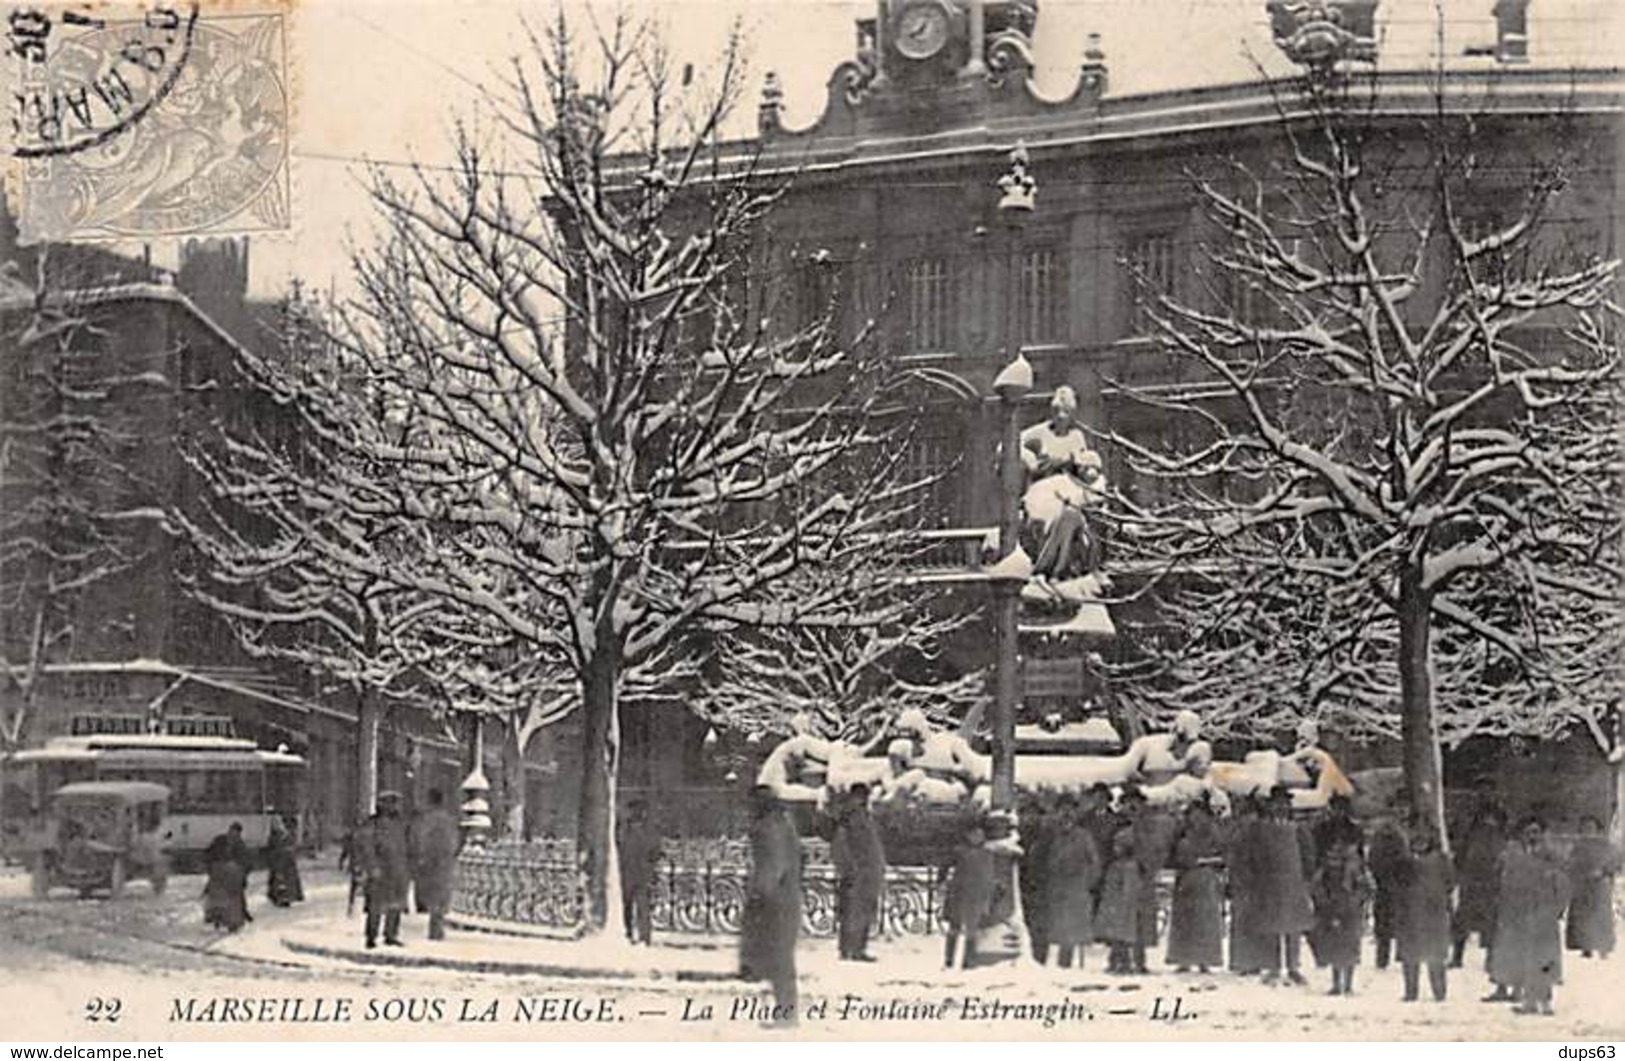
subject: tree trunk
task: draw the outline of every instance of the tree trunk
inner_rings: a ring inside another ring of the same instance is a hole
[[[601,935],[609,922],[610,913],[620,908],[620,884],[615,847],[615,795],[618,766],[618,695],[619,657],[611,632],[600,626],[597,650],[589,662],[584,683],[581,775],[577,838],[577,856],[584,897],[583,934],[591,936]]]
[[[1402,734],[1402,760],[1407,801],[1419,824],[1431,830],[1443,851],[1449,851],[1449,839],[1445,826],[1442,763],[1434,713],[1431,650],[1431,599],[1421,586],[1420,570],[1404,572],[1401,577],[1399,608],[1399,661]]]
[[[359,705],[358,716],[357,763],[357,812],[361,818],[369,818],[375,811],[378,792],[378,768],[379,734],[382,710],[377,693],[364,685],[358,692]]]

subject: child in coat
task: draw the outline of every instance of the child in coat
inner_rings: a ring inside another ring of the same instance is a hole
[[[1313,878],[1311,892],[1314,910],[1314,925],[1310,942],[1321,965],[1331,965],[1333,978],[1329,995],[1352,995],[1353,974],[1359,960],[1365,905],[1373,890],[1359,847],[1347,842],[1337,844],[1326,852]]]

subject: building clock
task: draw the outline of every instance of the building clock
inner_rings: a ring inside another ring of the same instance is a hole
[[[922,0],[902,7],[894,22],[893,40],[898,53],[909,60],[922,61],[937,55],[948,42],[951,30],[949,14],[945,6],[937,0]]]

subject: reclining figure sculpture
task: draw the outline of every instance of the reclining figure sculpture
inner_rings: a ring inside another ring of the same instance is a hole
[[[1334,795],[1351,795],[1353,787],[1331,756],[1319,747],[1318,728],[1311,721],[1299,726],[1297,749],[1288,756],[1269,750],[1248,753],[1242,762],[1214,762],[1211,745],[1200,737],[1200,720],[1192,711],[1178,713],[1171,731],[1140,736],[1120,755],[1018,755],[1015,761],[1015,783],[1020,791],[1081,791],[1097,784],[1115,786],[1138,784],[1150,804],[1178,807],[1205,795],[1222,811],[1233,799],[1284,787],[1292,793],[1294,809],[1322,808]],[[787,802],[826,806],[830,794],[865,785],[876,803],[907,801],[946,806],[968,802],[985,808],[990,800],[991,757],[975,751],[964,736],[933,727],[922,711],[906,710],[866,748],[817,737],[803,715],[792,721],[793,734],[777,746],[763,764],[756,780]],[[884,744],[885,755],[869,754]]]

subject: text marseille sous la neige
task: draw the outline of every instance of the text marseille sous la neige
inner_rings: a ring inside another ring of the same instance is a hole
[[[617,999],[568,996],[538,996],[514,998],[449,998],[429,996],[372,998],[288,996],[250,997],[213,997],[173,998],[168,1019],[170,1023],[404,1024],[521,1022],[534,1023],[617,1023],[629,1020],[628,1007]],[[873,1000],[847,994],[835,998],[808,1000],[797,1014],[786,1014],[762,996],[742,995],[720,1002],[685,999],[667,1009],[652,1009],[647,1003],[639,1004],[635,1019],[669,1018],[686,1023],[721,1021],[763,1021],[792,1016],[811,1021],[1024,1021],[1050,1028],[1060,1023],[1094,1020],[1089,1008],[1072,1000],[1045,1002],[1010,1002],[978,995],[946,996],[938,1000],[914,999]]]

